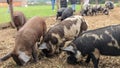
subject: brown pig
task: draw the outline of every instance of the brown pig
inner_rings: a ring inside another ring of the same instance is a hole
[[[46,24],[44,20],[44,19],[41,18],[37,16],[34,17],[27,21],[27,23],[25,23],[25,24],[17,33],[15,39],[15,46],[12,52],[11,52],[5,56],[1,58],[0,57],[0,62],[4,61],[10,58],[11,56],[13,59],[16,63],[16,64],[20,65],[24,65],[32,59],[33,59],[36,63],[38,58],[37,53],[37,46],[35,45],[37,41],[38,43],[41,36],[42,37],[46,31]]]

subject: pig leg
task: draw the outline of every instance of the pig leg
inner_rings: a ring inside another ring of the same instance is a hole
[[[91,56],[89,54],[85,62],[88,64],[90,62]]]
[[[94,63],[94,68],[98,68],[99,59],[100,57],[100,53],[98,49],[96,48],[94,48],[94,50],[90,55],[92,59],[93,65]]]
[[[38,60],[37,48],[37,45],[34,45],[32,48],[32,54],[34,61],[35,62],[39,61]]]
[[[99,58],[97,59],[94,54],[91,54],[92,61],[94,65],[94,68],[98,68]]]
[[[59,15],[58,13],[56,16],[56,21],[58,19]]]

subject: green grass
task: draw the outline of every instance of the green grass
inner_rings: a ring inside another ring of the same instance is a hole
[[[52,16],[56,15],[56,11],[52,11],[51,9],[51,5],[36,5],[38,6],[34,6],[22,7],[14,7],[14,10],[17,11],[22,11],[28,19],[29,18],[30,18],[34,16],[38,16],[45,17]],[[10,21],[10,14],[8,12],[8,7],[3,7],[5,8],[1,7],[0,8],[0,23],[2,23]],[[79,9],[80,11],[80,7],[78,4],[76,7],[77,12]],[[55,6],[55,8],[56,8],[56,7]]]
[[[7,8],[5,7],[6,8],[1,8],[0,6],[0,23],[3,22],[8,22],[6,21],[10,20],[10,16],[8,12],[7,14]]]

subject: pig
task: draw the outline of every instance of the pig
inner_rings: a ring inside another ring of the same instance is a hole
[[[97,11],[98,13],[102,13],[103,7],[100,5],[96,5]]]
[[[89,11],[91,7],[90,4],[87,4],[83,6],[81,11],[80,12],[82,16],[88,16]]]
[[[106,1],[105,4],[106,8],[110,9],[114,9],[114,3],[111,1]]]
[[[27,20],[24,14],[22,13],[24,12],[18,11],[14,11],[13,16],[13,20],[14,24],[18,31],[24,24],[25,24]]]
[[[63,7],[63,8],[58,9],[56,17],[56,21],[58,18],[59,17],[61,17],[63,12],[66,8]]]
[[[102,28],[94,29],[96,30],[91,30],[83,32],[80,36],[71,42],[67,47],[61,49],[64,51],[66,51],[69,56],[67,60],[68,62],[72,64],[72,63],[76,64],[74,63],[78,63],[84,59],[87,58],[85,62],[89,63],[91,58],[94,65],[94,68],[98,68],[99,58],[100,60],[100,55],[113,56],[120,56],[120,25],[113,25],[111,26],[107,26]]]
[[[33,59],[34,62],[37,62],[38,60],[37,47],[39,46],[35,45],[37,41],[38,43],[40,39],[40,37],[43,37],[45,33],[47,28],[46,29],[46,24],[44,20],[45,19],[43,19],[38,16],[35,16],[33,17],[26,22],[28,23],[24,23],[26,24],[17,32],[15,39],[15,46],[13,50],[14,51],[12,51],[6,55],[1,58],[0,57],[0,62],[1,62],[5,61],[11,57],[12,57],[14,61],[15,61],[17,65],[21,66],[26,65],[29,61]]]
[[[67,18],[59,23],[56,24],[51,27],[47,32],[43,40],[43,42],[40,46],[39,49],[42,50],[43,54],[45,54],[46,57],[52,57],[57,54],[59,55],[61,52],[60,48],[64,47],[65,42],[71,40],[75,39],[76,37],[80,35],[83,31],[87,30],[88,27],[87,24],[85,20],[82,16],[76,15],[74,16],[70,16],[72,17]]]
[[[63,12],[61,16],[61,21],[73,15],[73,9],[71,7],[67,7]]]
[[[105,7],[104,6],[102,13],[106,15],[109,15],[109,9]]]
[[[88,14],[92,16],[95,15],[97,15],[97,7],[95,6],[93,6],[88,9]]]

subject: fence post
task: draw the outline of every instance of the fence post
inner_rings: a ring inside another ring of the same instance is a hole
[[[15,27],[13,16],[13,0],[7,0],[9,1],[9,5],[8,3],[10,12],[11,20],[11,25],[14,29]]]

